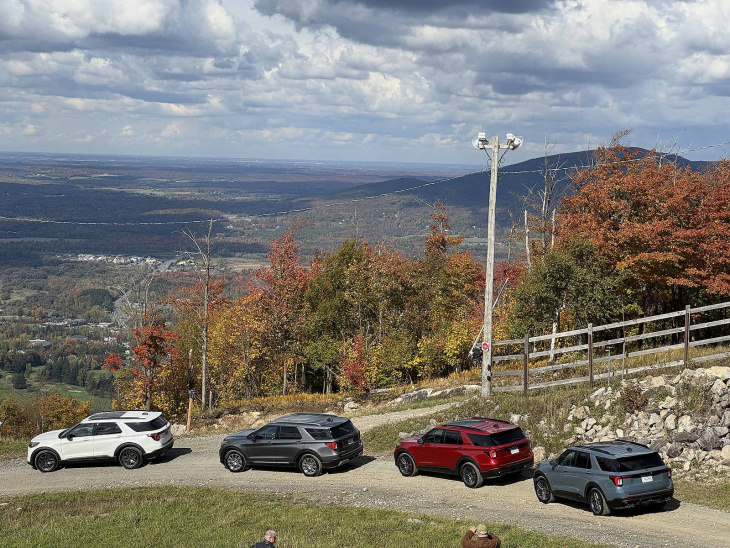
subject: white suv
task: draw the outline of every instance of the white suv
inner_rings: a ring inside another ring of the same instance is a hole
[[[28,446],[27,463],[44,473],[56,470],[62,462],[75,462],[105,460],[118,461],[125,469],[134,469],[140,466],[144,460],[150,460],[162,455],[173,446],[173,437],[170,431],[170,423],[158,412],[128,411],[115,411],[93,414],[71,428],[46,432],[33,438]]]

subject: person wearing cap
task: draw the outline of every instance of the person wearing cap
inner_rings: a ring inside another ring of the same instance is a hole
[[[275,531],[271,530],[267,530],[264,537],[264,541],[255,544],[250,547],[253,548],[275,548],[274,544],[276,541],[277,535]]]
[[[464,548],[500,548],[501,542],[498,536],[488,531],[486,525],[480,524],[475,527],[473,525],[465,534],[461,540],[461,546]],[[476,535],[476,539],[472,538]]]

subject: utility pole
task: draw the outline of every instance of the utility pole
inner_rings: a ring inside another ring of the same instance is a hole
[[[487,139],[485,133],[479,133],[472,143],[475,148],[482,149],[488,153],[487,149],[491,149],[491,174],[488,212],[487,257],[485,277],[485,298],[484,325],[482,343],[482,351],[481,396],[492,396],[492,354],[493,294],[494,260],[496,217],[496,204],[498,173],[499,155],[499,149],[514,150],[522,144],[522,138],[507,133],[506,144],[500,145],[498,136],[492,137],[491,142]]]

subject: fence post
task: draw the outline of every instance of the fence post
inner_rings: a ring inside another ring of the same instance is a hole
[[[594,377],[593,354],[593,328],[592,323],[588,323],[588,357],[589,373],[589,377],[590,389],[593,390],[594,384]]]
[[[691,308],[688,304],[685,309],[685,318],[684,341],[684,366],[688,368],[689,362],[689,345],[690,331],[691,317],[690,312]]]
[[[523,377],[523,392],[524,396],[527,396],[528,390],[528,378],[529,356],[529,335],[527,332],[524,336],[524,354]]]

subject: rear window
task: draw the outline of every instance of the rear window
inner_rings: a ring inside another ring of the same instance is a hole
[[[305,430],[313,439],[318,440],[327,440],[331,439],[331,435],[329,430],[327,429],[305,428]]]
[[[142,432],[158,430],[166,426],[168,422],[161,416],[156,418],[151,421],[145,422],[127,422],[126,424],[133,430],[137,432]]]
[[[663,466],[665,465],[658,453],[651,453],[649,454],[639,455],[617,459],[620,472],[628,472],[639,471],[644,469]]]
[[[486,447],[490,447],[495,445],[492,440],[490,435],[482,434],[467,433],[468,437],[475,446]]]
[[[349,421],[348,421],[340,425],[331,428],[332,438],[335,439],[345,436],[354,432],[355,428],[353,424]]]
[[[520,428],[515,428],[510,430],[491,434],[492,441],[494,442],[494,445],[502,445],[526,439],[525,435]]]

